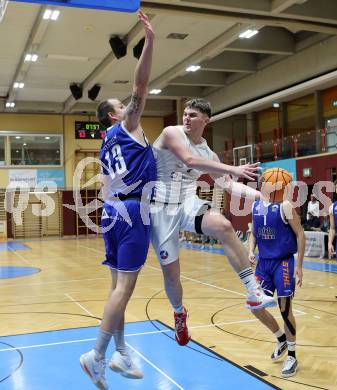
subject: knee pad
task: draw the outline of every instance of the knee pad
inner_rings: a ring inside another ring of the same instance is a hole
[[[286,301],[284,310],[282,310],[281,300],[282,299],[278,298],[278,302],[281,314],[284,321],[287,327],[293,336],[297,335],[296,334],[296,330],[294,326],[290,321],[288,317],[289,317],[289,312],[291,300],[291,297],[285,297]]]

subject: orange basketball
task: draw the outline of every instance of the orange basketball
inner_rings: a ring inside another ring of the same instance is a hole
[[[286,170],[281,168],[268,168],[261,176],[261,191],[265,196],[269,198],[271,203],[279,203],[286,199],[284,197],[285,190],[288,184],[292,181],[292,177],[290,173]]]

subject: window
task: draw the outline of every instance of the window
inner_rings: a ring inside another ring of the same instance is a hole
[[[2,166],[6,165],[5,158],[5,145],[6,137],[0,136],[0,166]]]
[[[23,166],[41,165],[58,166],[62,164],[61,152],[62,148],[62,136],[56,135],[15,135],[9,136],[10,146],[10,165],[20,166],[25,165]]]

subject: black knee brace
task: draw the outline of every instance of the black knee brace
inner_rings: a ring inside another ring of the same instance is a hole
[[[297,335],[296,334],[296,330],[293,325],[289,320],[288,315],[289,317],[289,312],[291,300],[291,297],[286,297],[286,302],[284,311],[282,311],[281,300],[281,298],[278,298],[278,302],[281,314],[284,321],[287,327],[293,336]]]

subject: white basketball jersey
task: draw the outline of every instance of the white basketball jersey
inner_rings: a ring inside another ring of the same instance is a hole
[[[204,172],[194,169],[189,168],[170,151],[167,149],[162,149],[160,146],[160,139],[157,139],[153,145],[154,154],[156,159],[157,171],[157,181],[154,199],[159,202],[163,202],[173,204],[181,203],[185,200],[196,194],[197,180]],[[209,148],[205,139],[204,138],[200,144],[194,144],[186,135],[182,127],[179,126],[178,128],[182,135],[182,141],[190,150],[194,154],[209,160],[213,160],[214,152]]]

